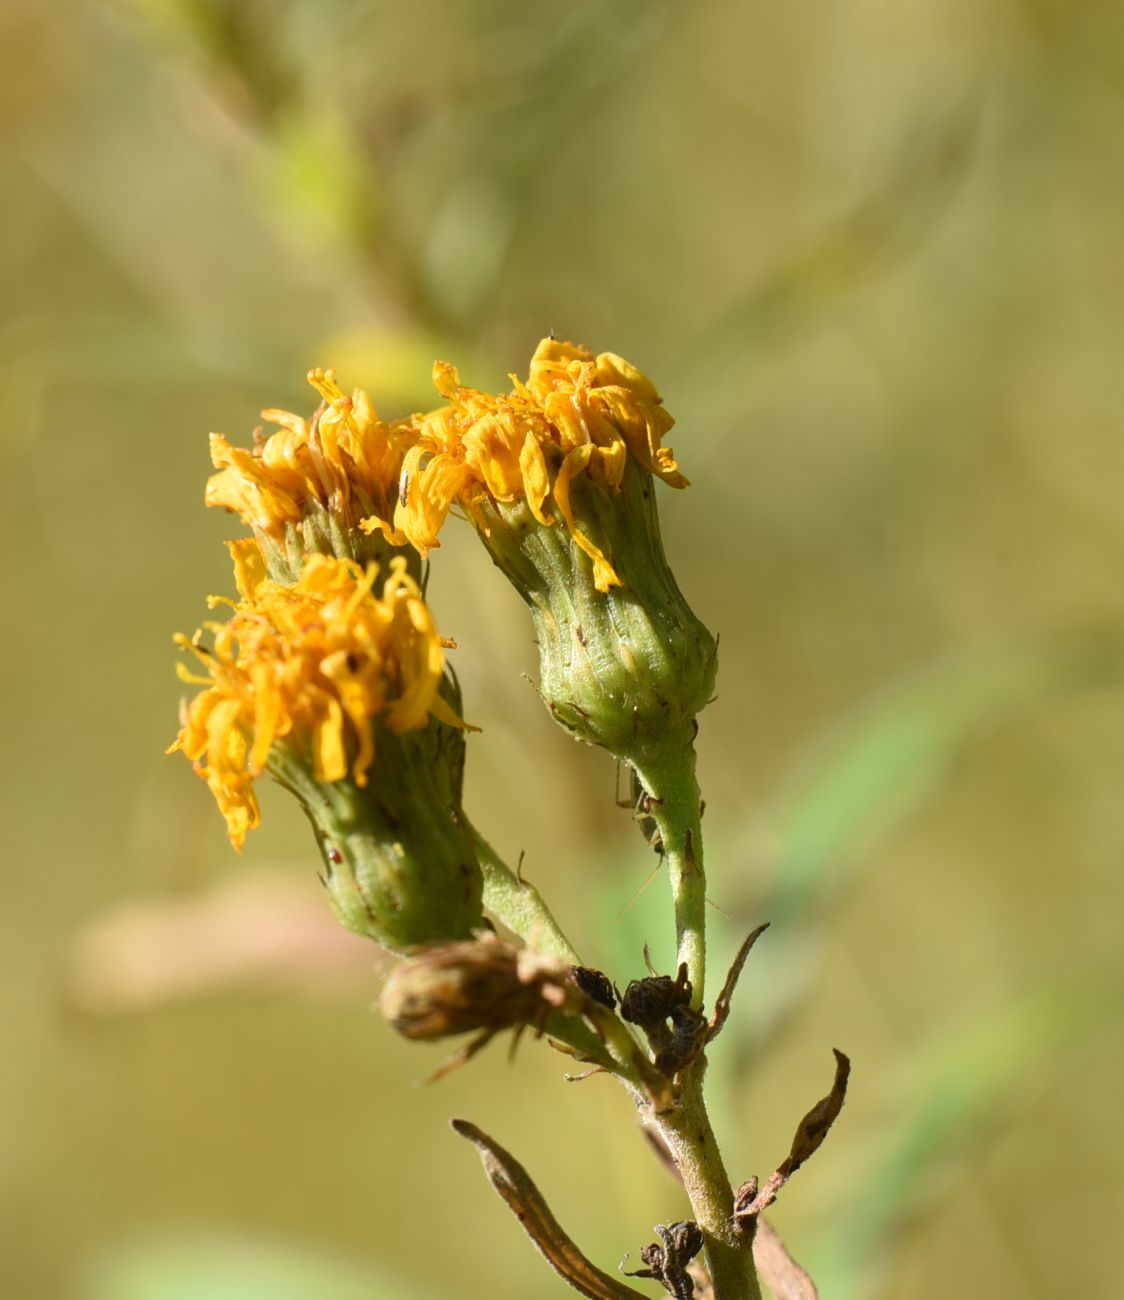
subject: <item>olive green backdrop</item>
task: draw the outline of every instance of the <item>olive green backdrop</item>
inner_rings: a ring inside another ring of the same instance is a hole
[[[237,861],[204,786],[162,749],[176,730],[172,635],[204,617],[204,595],[231,589],[222,541],[233,525],[202,510],[210,429],[247,441],[263,405],[310,411],[309,365],[334,364],[391,416],[431,403],[429,363],[445,356],[479,387],[505,382],[547,330],[628,356],[655,379],[678,422],[670,440],[693,487],[660,495],[668,547],[688,597],[721,638],[720,695],[701,720],[716,968],[749,927],[770,918],[711,1066],[717,1121],[737,1178],[773,1169],[799,1116],[829,1085],[833,1045],[853,1055],[852,1094],[835,1133],[778,1204],[775,1221],[830,1300],[1043,1299],[1113,1293],[1121,1218],[1124,767],[1124,255],[1124,10],[1089,0],[754,2],[417,0],[64,0],[0,8],[3,554],[3,909],[0,915],[0,1291],[37,1300],[319,1300],[563,1296],[445,1121],[467,1116],[523,1157],[572,1234],[608,1269],[684,1206],[636,1132],[625,1095],[604,1080],[563,1084],[561,1059],[527,1040],[511,1067],[502,1044],[433,1089],[414,1088],[442,1055],[398,1042],[373,1014],[379,956],[334,928],[317,894],[311,841],[295,810],[267,791],[264,824]],[[472,817],[549,895],[585,955],[622,983],[640,971],[643,941],[666,964],[671,921],[658,878],[625,910],[656,863],[615,801],[613,765],[553,729],[523,674],[534,670],[528,625],[466,526],[452,526],[434,560],[431,593],[466,692]]]

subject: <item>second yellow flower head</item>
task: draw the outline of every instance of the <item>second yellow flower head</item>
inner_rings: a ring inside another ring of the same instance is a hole
[[[364,786],[376,754],[374,719],[378,718],[395,733],[427,727],[430,716],[454,726],[464,725],[439,693],[444,669],[444,645],[416,583],[405,573],[403,561],[395,561],[376,596],[374,567],[364,570],[352,562],[321,555],[309,556],[295,584],[280,584],[267,577],[261,553],[253,541],[230,543],[240,601],[234,604],[213,597],[210,604],[230,603],[233,611],[227,623],[208,623],[214,645],[206,649],[200,636],[176,639],[207,668],[206,678],[181,671],[182,678],[207,688],[185,707],[175,749],[182,749],[215,794],[236,848],[260,818],[252,781],[266,769],[273,747],[281,741],[308,757],[315,781],[336,782],[349,772],[357,785]]]

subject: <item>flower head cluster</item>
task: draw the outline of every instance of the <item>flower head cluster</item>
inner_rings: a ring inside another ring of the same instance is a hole
[[[258,432],[253,450],[234,447],[222,433],[211,435],[211,457],[217,472],[207,482],[205,504],[234,511],[254,533],[274,576],[294,577],[303,554],[321,552],[362,561],[387,559],[389,548],[406,547],[406,538],[394,529],[393,518],[409,431],[402,425],[381,421],[367,392],[356,388],[349,396],[340,389],[334,370],[310,370],[308,379],[323,401],[310,420],[284,410],[266,409],[261,418],[280,427],[269,436]]]
[[[268,437],[259,432],[253,450],[236,447],[222,434],[211,435],[211,456],[217,471],[207,484],[206,503],[233,511],[254,531],[273,577],[295,577],[303,554],[320,552],[363,561],[384,560],[399,547],[416,574],[416,557],[440,545],[439,534],[452,508],[460,507],[486,536],[491,529],[488,507],[525,505],[538,526],[560,525],[592,562],[596,589],[605,592],[623,581],[611,559],[575,518],[572,487],[579,478],[609,493],[620,493],[629,461],[676,488],[688,484],[662,440],[674,423],[652,383],[621,357],[549,338],[538,344],[525,382],[512,375],[513,390],[497,396],[461,385],[455,367],[436,362],[433,382],[447,405],[394,422],[381,421],[367,392],[343,393],[332,370],[312,370],[307,377],[323,401],[311,420],[283,410],[263,410],[262,418],[280,427]]]
[[[464,725],[440,693],[444,669],[444,646],[416,582],[406,573],[403,559],[393,560],[379,594],[375,595],[376,569],[323,555],[310,555],[293,585],[270,580],[255,541],[229,542],[240,599],[237,603],[212,597],[209,603],[231,605],[230,620],[205,624],[213,639],[208,649],[201,636],[176,638],[206,667],[205,678],[180,670],[183,679],[207,687],[182,709],[181,728],[172,750],[182,750],[208,784],[225,818],[231,841],[237,848],[260,819],[253,781],[265,771],[275,747],[282,743],[309,761],[315,782],[338,782],[349,773],[357,786],[365,786],[376,755],[376,719],[395,734],[428,727],[431,717],[457,728]]]
[[[419,929],[405,918],[405,876],[395,863],[405,841],[402,808],[411,805],[414,880],[468,880],[462,914],[444,926],[444,938],[468,937],[475,900],[476,854],[460,807],[464,736],[439,723],[460,725],[455,684],[444,676],[443,649],[421,591],[422,564],[453,509],[468,517],[494,560],[529,606],[539,649],[541,694],[561,726],[633,764],[674,735],[690,737],[694,717],[713,693],[715,642],[684,601],[664,557],[652,480],[687,486],[664,439],[673,423],[651,381],[621,357],[550,338],[538,344],[526,379],[495,395],[464,386],[452,365],[438,361],[433,377],[444,406],[400,420],[383,422],[366,392],[343,393],[332,370],[308,373],[322,403],[310,419],[272,408],[261,414],[277,428],[244,450],[215,433],[206,502],[236,512],[255,535],[232,546],[240,598],[226,624],[209,624],[213,645],[181,639],[205,665],[204,691],[185,707],[177,744],[210,784],[237,847],[260,818],[253,782],[266,769],[295,793],[314,823],[326,863],[342,853],[362,886],[348,902],[340,878],[329,883],[356,929],[370,911],[397,917],[394,942],[400,946]],[[385,755],[379,779],[365,789],[378,738]],[[367,840],[340,848],[362,820]]]
[[[401,493],[393,527],[423,553],[438,545],[438,534],[453,504],[459,504],[486,533],[490,525],[480,512],[486,503],[526,503],[536,523],[549,528],[560,521],[575,543],[592,559],[596,589],[603,592],[622,582],[611,561],[575,519],[571,496],[573,482],[581,476],[607,492],[620,492],[629,459],[675,488],[688,484],[662,440],[673,423],[652,383],[628,362],[610,352],[595,356],[588,348],[545,338],[534,353],[526,383],[512,376],[513,391],[495,396],[460,385],[457,369],[440,361],[434,367],[434,383],[448,405],[407,421],[409,447],[402,462]],[[364,520],[364,529],[386,528],[382,517]]]

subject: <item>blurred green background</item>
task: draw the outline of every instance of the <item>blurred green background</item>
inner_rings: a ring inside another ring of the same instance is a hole
[[[401,1044],[368,1009],[380,984],[373,950],[336,931],[317,895],[308,830],[281,797],[266,793],[264,826],[236,861],[204,786],[161,750],[176,729],[171,631],[196,626],[206,593],[231,589],[222,540],[234,522],[202,510],[209,429],[246,443],[263,405],[312,410],[305,369],[332,363],[390,416],[433,403],[428,366],[440,355],[480,386],[503,382],[547,331],[626,355],[654,377],[679,424],[670,439],[693,488],[661,496],[668,548],[690,600],[721,637],[720,693],[700,733],[716,970],[749,927],[770,918],[710,1068],[717,1120],[735,1178],[767,1174],[785,1153],[796,1119],[829,1085],[832,1045],[854,1056],[851,1098],[830,1142],[786,1191],[774,1221],[829,1300],[925,1300],[971,1294],[1026,1300],[1113,1293],[1122,1195],[1124,811],[1124,446],[1120,374],[1124,321],[1124,9],[1093,1],[767,3],[582,0],[550,6],[495,0],[62,0],[0,7],[2,378],[5,554],[4,899],[0,923],[0,1292],[70,1300],[330,1300],[568,1295],[519,1233],[446,1118],[468,1116],[524,1159],[570,1232],[608,1269],[684,1206],[638,1136],[625,1095],[604,1080],[564,1085],[561,1060],[528,1042],[512,1068],[501,1046],[433,1089],[414,1089],[442,1053]],[[660,880],[624,911],[654,863],[614,799],[613,765],[554,730],[526,680],[534,660],[522,611],[462,525],[436,556],[431,592],[481,735],[470,742],[469,808],[482,829],[548,893],[585,955],[624,985],[647,939],[665,964],[671,923]]]

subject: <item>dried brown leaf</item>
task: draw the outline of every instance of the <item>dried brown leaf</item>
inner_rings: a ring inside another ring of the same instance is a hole
[[[772,1204],[788,1180],[821,1145],[843,1106],[851,1067],[849,1058],[837,1049],[833,1049],[836,1060],[835,1076],[830,1093],[819,1101],[800,1121],[788,1156],[759,1189],[757,1178],[752,1178],[741,1186],[735,1194],[733,1219],[748,1230],[763,1210]]]
[[[534,1243],[557,1273],[577,1291],[593,1300],[646,1300],[643,1294],[603,1272],[587,1259],[563,1230],[523,1166],[508,1152],[475,1126],[465,1120],[453,1119],[452,1128],[476,1146],[487,1176],[499,1195],[513,1212]]]
[[[754,1261],[758,1271],[776,1300],[818,1300],[818,1292],[811,1278],[792,1258],[779,1235],[765,1217],[759,1217],[753,1244]]]
[[[803,1118],[795,1134],[789,1156],[780,1168],[786,1175],[791,1175],[819,1148],[843,1106],[851,1067],[849,1058],[837,1049],[832,1049],[836,1060],[836,1071],[831,1091],[814,1106]]]
[[[768,928],[770,923],[766,922],[754,929],[747,937],[738,950],[716,1002],[707,1037],[708,1042],[716,1038],[721,1031],[728,1017],[734,990],[749,953],[759,937]]]

